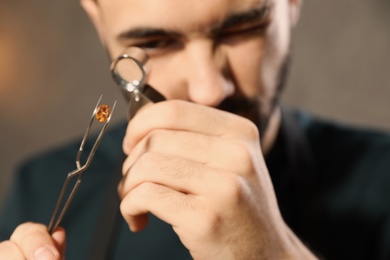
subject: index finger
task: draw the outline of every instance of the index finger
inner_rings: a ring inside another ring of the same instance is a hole
[[[250,138],[258,138],[258,129],[250,120],[231,113],[214,108],[201,105],[179,100],[171,100],[158,103],[143,109],[137,113],[128,126],[125,139],[124,148],[126,154],[138,142],[151,131],[154,129],[167,129],[189,131],[207,135],[225,137],[246,136]]]

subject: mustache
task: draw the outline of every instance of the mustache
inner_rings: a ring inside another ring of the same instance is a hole
[[[219,104],[216,108],[232,113],[243,116],[250,114],[256,113],[260,113],[261,109],[261,103],[257,98],[235,97],[228,97]]]
[[[270,114],[264,114],[262,110],[263,105],[259,98],[234,97],[231,97],[224,100],[217,108],[246,118],[252,121],[257,127],[261,135],[264,133],[268,124]]]

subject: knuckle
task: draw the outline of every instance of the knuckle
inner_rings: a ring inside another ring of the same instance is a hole
[[[235,155],[238,161],[243,165],[247,165],[252,163],[252,157],[251,153],[247,144],[240,142],[239,142],[235,148]]]
[[[139,213],[139,210],[145,208],[146,204],[150,206],[152,201],[159,200],[163,204],[172,204],[175,200],[168,194],[167,190],[162,188],[157,184],[150,182],[144,182],[139,184],[136,188],[129,193],[126,199],[126,204],[121,205],[121,209],[122,213],[126,212],[130,215],[134,215]]]
[[[238,167],[238,173],[242,176],[249,176],[255,173],[255,163],[253,159],[253,155],[250,146],[246,143],[238,142],[235,148],[235,162],[239,162]]]
[[[136,187],[127,195],[126,202],[127,205],[131,205],[133,207],[137,207],[140,205],[144,204],[144,202],[149,200],[154,197],[157,191],[156,190],[156,185],[150,182],[142,182]]]
[[[209,232],[214,233],[218,232],[218,231],[220,228],[222,222],[222,218],[221,215],[215,212],[211,212],[213,213],[208,214],[208,217],[206,223],[206,227]]]
[[[122,174],[124,175],[128,174],[128,173],[131,169],[131,163],[129,157],[127,157],[127,158],[124,162],[122,166]]]
[[[151,195],[152,194],[156,193],[156,186],[149,182],[142,182],[135,190],[134,195],[138,198],[149,198]]]
[[[152,150],[155,144],[158,143],[159,138],[161,134],[161,130],[159,129],[151,129],[153,130],[149,131],[145,137],[145,145],[144,150],[147,151]]]
[[[210,211],[212,212],[207,212],[202,220],[198,222],[198,224],[196,228],[196,232],[197,232],[199,236],[209,237],[219,232],[222,222],[222,218],[220,214],[214,211]]]
[[[251,121],[245,118],[243,118],[242,127],[244,130],[245,136],[250,140],[259,140],[260,136],[259,135],[259,131],[256,125]]]
[[[135,215],[135,211],[138,207],[139,203],[143,203],[142,202],[145,198],[145,192],[142,187],[143,185],[144,184],[140,184],[140,185],[130,192],[125,195],[120,204],[120,210],[123,216],[130,216]]]
[[[21,224],[17,227],[16,228],[11,236],[11,240],[16,241],[14,240],[19,240],[31,234],[32,233],[39,233],[45,230],[46,232],[46,227],[42,224],[35,223],[31,222],[27,222]]]
[[[128,154],[129,153],[130,145],[128,139],[129,139],[127,134],[126,134],[122,143],[122,150],[123,150],[125,154]]]
[[[243,187],[242,182],[240,177],[236,175],[230,175],[230,177],[225,179],[223,193],[223,198],[222,198],[226,203],[227,201],[227,206],[229,209],[233,205],[239,204],[242,198],[243,191]]]
[[[184,112],[184,108],[185,104],[183,101],[177,100],[169,100],[171,101],[164,102],[165,107],[164,108],[162,111],[163,112],[163,116],[159,118],[163,118],[164,121],[172,122],[173,123],[180,119],[183,116]]]
[[[18,247],[14,242],[8,240],[6,241],[0,242],[0,259],[24,259],[24,258]]]

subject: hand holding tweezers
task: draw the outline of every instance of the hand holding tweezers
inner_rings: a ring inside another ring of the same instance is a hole
[[[80,185],[83,173],[90,165],[97,149],[100,143],[107,128],[114,110],[116,104],[116,100],[114,103],[111,111],[106,119],[104,124],[98,135],[98,136],[83,166],[80,161],[82,153],[90,131],[96,115],[98,112],[100,102],[102,97],[100,97],[95,108],[93,112],[88,126],[83,137],[79,150],[76,157],[76,169],[68,173],[60,194],[49,224],[48,229],[49,233],[53,233],[60,223],[72,200],[73,200],[74,196]],[[76,182],[68,197],[66,200],[65,193],[72,178],[76,178],[77,176]],[[65,203],[61,211],[59,212],[61,204]]]

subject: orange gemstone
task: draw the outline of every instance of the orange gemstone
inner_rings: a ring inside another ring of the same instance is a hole
[[[96,115],[96,119],[100,122],[106,122],[108,119],[111,113],[110,108],[108,105],[100,105],[97,110]]]

